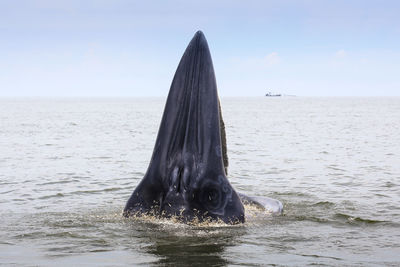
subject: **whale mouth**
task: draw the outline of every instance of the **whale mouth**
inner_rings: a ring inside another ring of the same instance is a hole
[[[204,34],[199,30],[190,42],[181,59],[173,79],[165,107],[151,161],[144,177],[133,193],[124,210],[124,216],[154,212],[167,217],[172,216],[179,216],[185,221],[196,219],[202,220],[204,219],[221,220],[228,223],[244,222],[244,208],[237,194],[226,177],[223,155],[227,152],[223,143],[224,135],[222,117],[220,113],[219,101],[215,76],[210,52]]]

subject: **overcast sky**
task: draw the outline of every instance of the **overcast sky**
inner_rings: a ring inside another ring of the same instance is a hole
[[[0,5],[0,96],[123,96],[166,96],[178,63],[189,41],[197,30],[202,30],[207,38],[213,59],[220,96],[262,96],[268,91],[305,96],[400,96],[400,1],[233,1],[184,1],[132,1],[114,0],[106,1],[58,0],[27,1],[1,0]]]

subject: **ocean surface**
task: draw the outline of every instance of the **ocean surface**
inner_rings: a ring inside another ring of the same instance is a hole
[[[122,217],[122,210],[128,198],[145,173],[150,159],[166,98],[96,99],[0,99],[0,265],[13,266],[212,266],[400,266],[400,98],[316,98],[292,97],[272,98],[262,97],[257,98],[222,98],[221,103],[227,132],[228,152],[230,162],[228,178],[237,191],[254,196],[265,196],[278,199],[284,204],[284,215],[274,216],[246,207],[247,222],[242,225],[230,226],[219,224],[191,226],[166,220],[146,219],[127,219]]]

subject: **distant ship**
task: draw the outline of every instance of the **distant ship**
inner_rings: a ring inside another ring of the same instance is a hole
[[[264,96],[271,97],[280,97],[283,95],[281,94],[277,94],[269,92],[270,93],[268,93]]]

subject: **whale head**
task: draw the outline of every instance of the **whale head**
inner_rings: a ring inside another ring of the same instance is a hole
[[[176,217],[185,222],[196,220],[219,220],[231,224],[244,222],[244,209],[238,195],[233,188],[226,177],[223,159],[223,144],[221,140],[221,129],[222,117],[220,112],[216,81],[211,57],[207,42],[203,33],[199,30],[190,42],[181,59],[172,82],[163,115],[151,160],[147,172],[129,199],[124,210],[124,216],[147,214],[154,214],[167,217]]]

